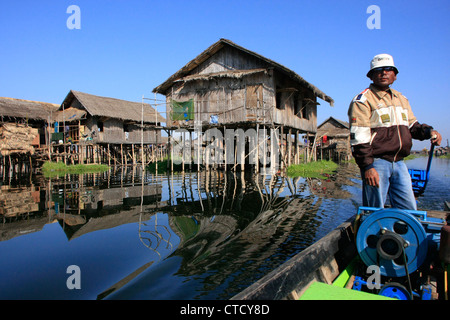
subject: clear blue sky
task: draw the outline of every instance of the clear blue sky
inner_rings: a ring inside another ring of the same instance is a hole
[[[225,38],[288,67],[319,88],[335,100],[335,108],[320,100],[318,112],[318,124],[331,116],[347,121],[347,109],[352,98],[370,84],[366,76],[371,58],[378,53],[391,53],[400,72],[394,87],[408,98],[419,121],[432,125],[444,135],[444,146],[450,138],[450,114],[449,110],[450,90],[449,77],[450,27],[450,0],[419,1],[351,0],[296,0],[239,0],[216,1],[182,0],[178,1],[124,0],[94,0],[12,1],[0,0],[0,96],[50,102],[60,104],[71,89],[93,94],[140,102],[143,95],[154,98],[151,90],[220,38]],[[370,30],[366,23],[372,13],[365,12],[370,5],[377,5],[381,11],[381,29]],[[80,7],[80,29],[69,30],[66,24],[72,13],[65,13],[71,4]],[[429,147],[428,143],[418,143],[415,148]]]

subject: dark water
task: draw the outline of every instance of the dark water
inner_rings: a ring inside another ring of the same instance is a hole
[[[444,206],[443,201],[450,201],[450,159],[439,158],[433,157],[430,170],[430,178],[423,196],[418,198],[418,209],[440,210],[444,210]],[[425,170],[427,165],[427,158],[422,157],[407,161],[408,168],[421,170]]]
[[[163,175],[145,174],[143,178],[140,172],[131,170],[47,179],[37,176],[24,181],[5,181],[0,191],[0,216],[3,220],[0,226],[0,299],[228,299],[251,284],[355,214],[360,202],[360,185],[359,172],[354,164],[340,166],[338,173],[325,179],[287,178],[274,175],[210,172]],[[421,208],[441,210],[450,190],[449,160],[436,159],[433,163],[431,178],[424,197],[418,201]],[[426,159],[417,159],[410,162],[418,170],[426,165]],[[79,283],[80,289],[69,289],[71,283]],[[68,266],[79,267],[74,274]]]

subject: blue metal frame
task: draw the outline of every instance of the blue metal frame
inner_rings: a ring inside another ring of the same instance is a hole
[[[431,163],[434,151],[434,144],[432,144],[430,148],[428,161],[426,170],[409,169],[408,171],[411,177],[413,190],[416,196],[420,195],[424,192],[426,187],[429,180]]]

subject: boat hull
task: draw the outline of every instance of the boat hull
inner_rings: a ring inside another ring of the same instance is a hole
[[[232,298],[232,300],[277,300],[295,298],[300,295],[311,283],[316,282],[330,283],[347,267],[350,262],[357,254],[354,235],[352,226],[356,215],[333,230],[314,244],[304,250]]]
[[[360,216],[357,214],[340,225],[315,243],[296,255],[274,270],[238,294],[231,298],[231,300],[272,300],[299,299],[310,287],[318,282],[337,288],[336,282],[342,282],[342,275],[347,273],[344,285],[340,285],[340,289],[346,288],[351,289],[355,278],[355,274],[350,274],[348,266],[356,261],[360,261],[356,243],[355,226],[359,225]],[[443,224],[448,224],[449,212],[439,211],[428,211],[428,216],[441,219]],[[368,299],[364,295],[356,296],[353,289],[353,293],[348,295],[349,299]],[[448,276],[439,276],[443,283]],[[328,299],[324,290],[322,299]],[[444,266],[444,270],[449,268],[448,264]],[[377,293],[371,295],[377,298]],[[444,291],[448,290],[446,285]]]

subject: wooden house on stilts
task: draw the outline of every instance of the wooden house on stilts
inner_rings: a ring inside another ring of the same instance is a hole
[[[275,168],[299,162],[301,152],[311,152],[309,140],[313,141],[317,130],[317,107],[319,98],[333,105],[333,99],[305,80],[295,72],[275,62],[225,39],[220,39],[154,89],[153,92],[166,96],[166,113],[169,138],[178,132],[185,132],[182,136],[190,135],[190,139],[182,141],[182,148],[173,145],[173,139],[169,139],[172,143],[171,152],[188,149],[188,158],[182,157],[183,161],[187,160],[208,167],[212,165],[243,169],[250,164],[258,171],[260,167],[270,167]],[[306,136],[307,142],[304,147],[301,136]]]
[[[338,162],[351,160],[352,156],[350,141],[350,134],[349,123],[332,117],[330,117],[320,124],[317,129],[318,149],[318,158],[322,159],[331,160]]]
[[[60,104],[58,104],[5,97],[0,97],[0,170],[3,176],[8,171],[9,173],[30,171],[39,157],[43,154],[47,154],[50,137],[49,124],[51,123],[52,115],[56,114]]]
[[[151,161],[155,161],[161,151],[162,140],[161,135],[161,123],[166,120],[152,107],[148,103],[127,101],[118,99],[93,95],[77,91],[71,90],[67,95],[58,111],[57,118],[54,118],[55,133],[53,135],[52,157],[63,158],[65,162],[78,163],[102,163],[110,165],[129,165],[139,163],[145,164]]]

